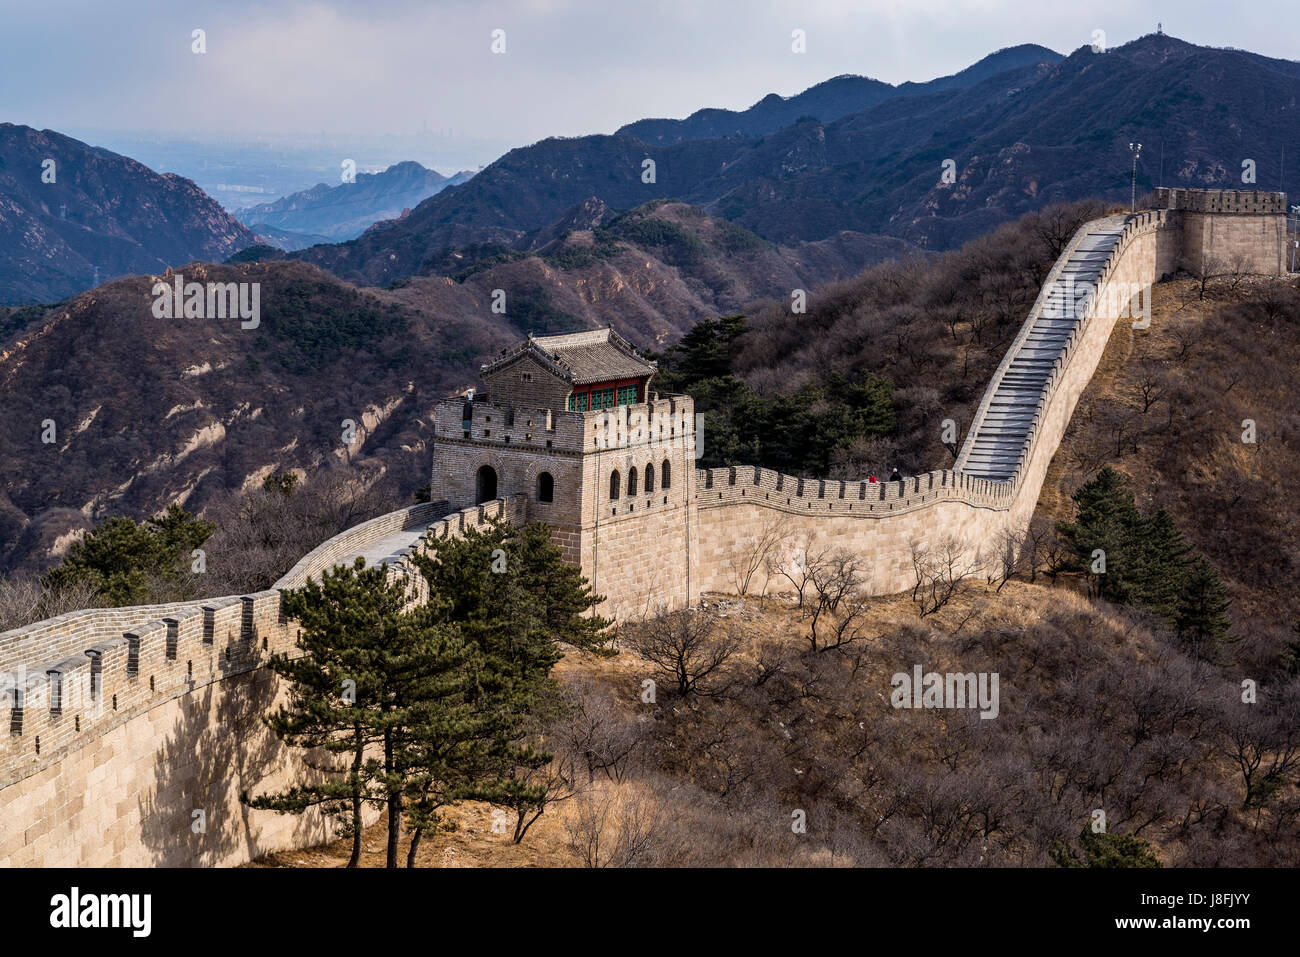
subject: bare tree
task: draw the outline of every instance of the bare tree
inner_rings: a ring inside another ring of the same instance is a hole
[[[97,607],[98,592],[89,582],[75,580],[59,586],[48,585],[33,575],[22,574],[0,579],[0,632],[18,628],[72,611]]]
[[[768,557],[768,567],[769,577],[783,576],[792,585],[798,597],[798,607],[803,608],[807,587],[818,570],[825,557],[824,551],[814,551],[815,533],[805,532],[800,536],[786,539],[781,548],[770,553]]]
[[[1196,281],[1197,300],[1204,300],[1208,289],[1213,280],[1222,277],[1228,268],[1222,259],[1205,254],[1189,260],[1186,264],[1186,270]]]
[[[1239,253],[1230,257],[1227,261],[1223,271],[1223,276],[1227,281],[1229,294],[1234,300],[1241,298],[1241,287],[1246,278],[1253,274],[1248,256],[1243,253]]]
[[[1300,766],[1300,682],[1293,681],[1279,692],[1274,693],[1277,703],[1244,704],[1232,698],[1224,708],[1224,728],[1218,750],[1238,769],[1244,790],[1242,810],[1259,810],[1273,798]]]
[[[994,567],[994,577],[998,582],[996,590],[999,594],[1005,584],[1021,570],[1027,560],[1027,543],[1029,539],[1029,532],[1006,527],[1002,532],[999,541],[998,560]]]
[[[39,620],[37,609],[41,606],[42,589],[38,580],[30,576],[0,578],[0,632],[18,628]]]
[[[864,583],[859,558],[846,549],[838,549],[821,558],[810,572],[810,580],[814,588],[817,603],[834,612],[845,597],[859,591]]]
[[[1194,348],[1199,345],[1204,337],[1204,330],[1198,322],[1189,324],[1173,324],[1168,326],[1169,332],[1178,346],[1173,356],[1173,360],[1178,363],[1183,363],[1193,356]]]
[[[664,806],[645,790],[607,785],[580,795],[571,806],[566,825],[569,846],[575,851],[585,867],[593,868],[646,866],[652,863],[656,843],[665,830],[666,816]]]
[[[1052,264],[1057,260],[1073,236],[1084,223],[1101,215],[1101,206],[1097,202],[1081,203],[1060,203],[1047,206],[1033,214],[1029,220],[1030,233],[1041,243],[1045,253],[1041,259]],[[1046,276],[1036,279],[1035,285],[1041,285]]]
[[[1167,378],[1164,363],[1156,362],[1149,354],[1143,353],[1139,359],[1139,373],[1137,377],[1136,387],[1141,403],[1141,413],[1146,414],[1154,404],[1164,397],[1167,386]]]
[[[807,639],[812,651],[820,653],[831,650],[841,650],[851,643],[868,638],[866,630],[870,605],[858,595],[846,596],[833,608],[820,601],[817,606],[818,612],[813,614]]]
[[[1024,536],[1023,554],[1023,567],[1028,570],[1030,584],[1035,583],[1040,568],[1051,565],[1053,544],[1058,538],[1054,522],[1044,516],[1034,515]]]
[[[863,630],[866,623],[867,606],[861,599],[863,577],[858,558],[848,551],[840,549],[821,557],[809,577],[814,591],[805,613],[809,620],[809,628],[806,638],[812,651],[821,652],[839,648],[865,637]]]
[[[568,685],[563,692],[565,718],[552,733],[560,748],[577,765],[586,766],[588,784],[593,782],[598,771],[613,781],[622,781],[646,739],[646,726],[630,715],[627,710],[618,708],[609,693],[589,681],[581,680]]]
[[[215,504],[203,513],[217,528],[204,547],[208,555],[207,590],[209,594],[248,592],[266,588],[287,571],[311,548],[354,525],[400,506],[389,486],[375,482],[374,476],[341,467],[320,471],[306,484],[279,487],[269,484]]]
[[[744,643],[737,630],[722,626],[715,615],[696,609],[680,609],[655,618],[635,623],[627,629],[626,643],[642,657],[656,664],[675,686],[677,695],[715,696],[724,692],[729,684],[724,667]]]
[[[1289,281],[1278,279],[1270,279],[1257,288],[1251,300],[1257,309],[1270,323],[1294,310],[1297,304],[1297,297],[1295,289]]]
[[[757,667],[753,682],[753,688],[760,688],[774,678],[785,673],[790,663],[790,656],[783,642],[769,642],[761,646],[757,658]]]
[[[927,546],[915,541],[911,543],[911,555],[915,578],[912,598],[919,608],[921,618],[940,610],[962,591],[966,581],[973,571],[973,565],[967,555],[967,548],[952,537],[935,546]]]
[[[733,580],[738,595],[743,596],[747,594],[754,575],[765,565],[771,552],[782,544],[789,535],[789,522],[779,513],[762,524],[757,536],[749,542],[747,546],[734,552],[731,559]]]

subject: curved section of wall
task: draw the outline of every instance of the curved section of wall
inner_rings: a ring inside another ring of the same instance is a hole
[[[1072,333],[1069,346],[1041,394],[1031,427],[1031,439],[1015,479],[1017,490],[1009,521],[1010,528],[1027,527],[1037,502],[1046,471],[1061,442],[1077,402],[1094,374],[1117,321],[1135,319],[1129,315],[1129,291],[1140,290],[1149,312],[1152,283],[1176,268],[1179,231],[1168,210],[1144,212],[1130,218],[1098,281],[1095,297]]]
[[[874,594],[896,593],[914,585],[913,550],[934,551],[957,545],[971,570],[980,570],[999,559],[1009,534],[1024,530],[1032,515],[1045,474],[1080,395],[1093,375],[1117,317],[1127,308],[1129,285],[1149,288],[1154,279],[1174,268],[1177,238],[1163,239],[1171,224],[1167,210],[1129,216],[1102,266],[1090,299],[1079,312],[1037,395],[1009,480],[984,479],[963,471],[994,398],[1049,302],[1050,291],[1088,235],[1116,226],[1115,218],[1098,219],[1081,227],[1056,262],[1029,315],[985,392],[955,467],[884,484],[799,479],[758,468],[738,467],[697,472],[702,590],[791,590],[791,582],[770,572],[760,552],[779,559],[781,549],[809,553],[845,548],[863,558],[867,589]]]
[[[314,812],[300,817],[250,810],[238,801],[240,790],[268,791],[308,773],[298,753],[275,740],[260,719],[283,694],[276,676],[261,666],[272,653],[295,653],[298,628],[280,614],[281,589],[294,586],[399,531],[412,531],[411,538],[456,536],[495,517],[517,517],[519,503],[499,500],[442,517],[440,502],[399,510],[348,530],[311,551],[273,590],[177,604],[79,611],[0,635],[0,712],[8,718],[8,734],[0,736],[0,866],[102,865],[131,866],[235,864],[267,852],[317,842],[330,836],[330,823]]]
[[[1172,242],[1159,243],[1156,236],[1169,225],[1169,213],[1160,209],[1128,217],[1102,268],[1084,308],[1078,313],[1061,352],[1054,360],[1051,371],[1039,393],[1028,427],[1028,438],[1018,464],[1013,470],[1012,482],[1020,486],[1029,463],[1042,448],[1042,428],[1060,394],[1060,385],[1068,371],[1087,366],[1089,379],[1099,357],[1084,351],[1081,358],[1079,344],[1103,331],[1108,338],[1113,324],[1130,300],[1119,293],[1131,286],[1149,288],[1156,278],[1174,268]],[[1017,356],[1022,352],[1067,265],[1085,239],[1107,224],[1107,219],[1092,221],[1079,229],[1053,267],[1027,319],[992,378],[974,416],[954,468],[961,472],[967,466],[995,399]],[[1068,405],[1072,412],[1076,394]]]
[[[299,560],[292,569],[271,587],[278,589],[301,587],[310,578],[356,554],[370,544],[386,538],[397,532],[423,529],[447,512],[446,502],[430,502],[389,513],[350,528],[323,543]]]

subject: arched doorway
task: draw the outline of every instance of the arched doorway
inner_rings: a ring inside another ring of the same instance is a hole
[[[485,465],[478,469],[476,480],[476,505],[488,502],[497,498],[497,474],[491,466]]]

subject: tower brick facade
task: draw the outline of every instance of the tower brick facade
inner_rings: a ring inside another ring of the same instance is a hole
[[[435,408],[431,494],[457,509],[512,495],[523,499],[526,519],[546,521],[566,560],[578,565],[597,593],[608,597],[599,610],[603,616],[625,619],[694,603],[699,593],[694,408],[689,396],[662,396],[648,390],[655,368],[611,331],[532,339],[482,370],[488,394],[446,399]],[[613,393],[613,405],[571,412],[572,396],[588,396],[583,405],[606,401]]]

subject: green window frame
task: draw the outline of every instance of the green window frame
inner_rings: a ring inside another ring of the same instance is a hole
[[[619,405],[628,405],[637,404],[638,395],[638,387],[634,384],[627,386],[622,386],[618,388],[617,401]]]
[[[569,398],[569,410],[582,412],[588,410],[588,393],[572,393]]]

